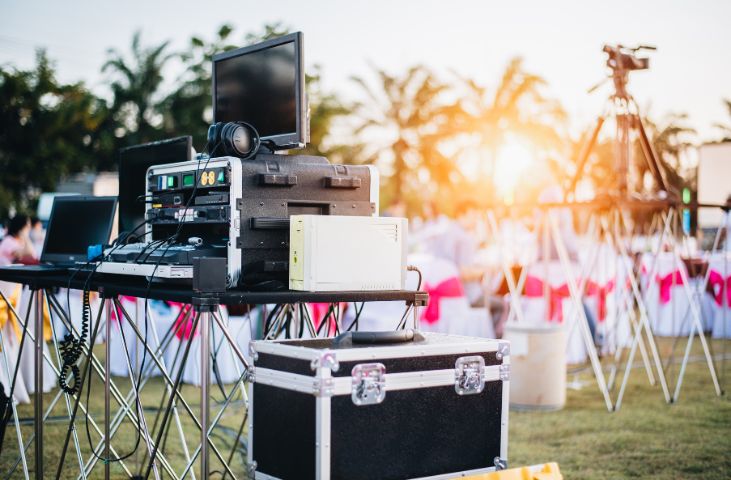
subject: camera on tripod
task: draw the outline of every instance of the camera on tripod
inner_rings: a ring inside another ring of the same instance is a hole
[[[613,46],[611,45],[605,45],[602,50],[608,55],[607,64],[614,72],[621,71],[644,70],[649,69],[649,57],[639,57],[635,54],[642,50],[657,50],[652,46],[641,45],[637,47],[631,48],[620,45]]]

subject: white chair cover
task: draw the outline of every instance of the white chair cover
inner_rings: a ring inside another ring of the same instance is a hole
[[[709,294],[708,308],[710,309],[711,329],[713,338],[731,338],[731,252],[718,253],[709,256],[709,268],[710,272],[709,283],[714,293],[711,297]],[[731,244],[728,240],[726,244]]]
[[[6,396],[10,394],[11,387],[10,383],[15,371],[19,356],[20,341],[10,321],[7,321],[2,329],[2,346],[4,359],[0,358],[0,381]],[[26,386],[26,380],[19,370],[16,380],[16,383],[13,392],[13,397],[16,402],[26,404],[30,402],[30,398]],[[7,299],[11,300],[12,293],[17,289],[21,289],[20,285],[4,282],[0,282],[0,288]],[[12,306],[17,310],[18,304]],[[13,315],[9,310],[8,315]]]
[[[652,269],[653,255],[645,254],[642,259],[644,298],[646,304],[651,327],[656,335],[663,336],[685,336],[689,335],[693,320],[689,299],[682,281],[681,271],[688,278],[686,266],[675,252],[662,252],[657,256],[654,278],[647,278]],[[692,301],[696,302],[696,306],[704,319],[708,317],[708,310],[701,305],[705,302],[698,301],[698,296],[694,294]],[[691,292],[696,292],[702,282],[702,278],[689,278]],[[705,295],[701,292],[701,298]]]
[[[244,365],[237,357],[217,323],[212,318],[212,331],[210,336],[211,350],[215,358],[211,363],[211,383],[217,382],[216,374],[223,385],[236,382],[244,371]],[[200,363],[200,356],[201,348],[199,331],[192,332],[193,336],[187,363],[183,366],[183,382],[197,386],[201,386]],[[237,319],[231,322],[225,308],[220,308],[222,320],[227,327],[230,334],[242,352],[248,351],[248,343],[251,337],[250,322]],[[166,354],[168,360],[166,364],[170,366],[171,375],[175,378],[179,370],[187,339],[185,332],[180,331],[173,339]],[[180,353],[174,358],[180,346]]]
[[[408,264],[416,266],[422,273],[422,289],[430,293],[430,306],[420,309],[420,329],[425,331],[493,338],[494,334],[492,323],[487,309],[472,309],[462,288],[457,268],[451,262],[426,254],[421,253],[409,255]],[[397,302],[370,302],[365,304],[359,322],[359,330],[375,331],[392,330],[396,328],[405,310],[404,304]],[[416,289],[418,281],[418,275],[414,273],[407,277],[407,289]],[[354,309],[349,308],[350,313],[345,317],[348,325]],[[405,325],[409,326],[413,324],[413,317],[409,317]]]
[[[110,344],[112,365],[111,363],[110,370],[113,375],[128,377],[127,355],[129,355],[129,361],[135,372],[139,372],[140,367],[144,367],[145,375],[157,376],[161,374],[160,369],[151,358],[150,352],[145,353],[143,342],[136,336],[133,328],[122,314],[112,311],[112,336]],[[169,306],[164,302],[157,300],[148,300],[148,309],[147,326],[145,322],[144,309],[145,304],[144,299],[137,299],[130,297],[121,297],[120,301],[126,313],[131,317],[140,333],[147,340],[147,344],[152,351],[156,352],[159,344],[172,326],[179,310]],[[165,354],[156,356],[164,363]],[[125,355],[125,343],[127,348],[127,352]],[[146,363],[142,365],[143,358]],[[124,337],[120,334],[124,332]],[[169,369],[168,365],[164,366]]]
[[[536,326],[566,322],[567,331],[567,363],[571,364],[584,362],[587,354],[579,326],[575,324],[577,319],[569,293],[567,282],[567,273],[559,261],[540,262],[529,266],[526,275],[525,293],[521,298],[521,306],[526,324]],[[569,272],[578,283],[580,269],[578,264],[572,263],[569,267]],[[548,289],[549,300],[547,303],[544,295],[544,288]]]

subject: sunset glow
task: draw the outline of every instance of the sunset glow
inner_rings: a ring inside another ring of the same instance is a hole
[[[521,179],[521,177],[527,173],[529,168],[534,162],[534,155],[529,147],[519,139],[511,137],[505,143],[498,151],[495,163],[494,181],[500,198],[507,204],[513,203],[515,194],[515,190]]]

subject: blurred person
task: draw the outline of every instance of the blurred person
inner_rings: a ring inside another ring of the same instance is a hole
[[[34,249],[29,237],[30,227],[29,218],[24,215],[16,214],[8,223],[7,234],[0,243],[0,266],[4,266],[16,263],[32,264],[37,263]]]
[[[477,264],[476,260],[479,243],[474,229],[476,225],[475,220],[478,216],[474,202],[469,201],[460,203],[455,211],[456,220],[451,219],[444,215],[436,215],[434,211],[429,212],[432,218],[424,228],[422,235],[426,252],[451,262],[458,268],[466,296],[472,306],[484,306],[485,298],[481,282],[484,269]]]
[[[46,232],[41,221],[38,217],[31,217],[30,222],[31,229],[30,227],[29,237],[33,246],[35,250],[35,257],[38,258],[40,257],[44,244]]]

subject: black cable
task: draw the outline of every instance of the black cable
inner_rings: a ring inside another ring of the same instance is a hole
[[[199,157],[197,163],[195,175],[196,182],[189,198],[183,210],[184,214],[179,220],[178,226],[174,234],[167,238],[163,243],[167,243],[167,246],[156,263],[148,280],[147,288],[145,293],[144,312],[145,334],[145,342],[147,342],[149,321],[148,318],[148,302],[155,275],[165,256],[172,245],[179,235],[185,222],[185,216],[196,194],[200,181],[199,176],[201,169],[201,158]],[[155,459],[159,437],[150,459],[145,479],[149,477],[151,467]],[[169,416],[167,411],[161,426],[161,431],[165,429]],[[197,327],[199,314],[195,319],[189,345]],[[145,348],[141,364],[141,372],[146,361],[147,352]],[[203,171],[206,169],[211,159],[209,154],[203,167]],[[148,254],[147,258],[163,245],[159,244]],[[182,379],[182,373],[183,369],[181,364],[179,379]],[[214,147],[214,151],[221,142]],[[184,358],[187,358],[187,350]]]
[[[299,320],[300,318],[299,327],[298,338],[303,338],[304,334],[305,319],[304,310],[304,306],[302,302],[298,303],[299,309]]]
[[[319,337],[322,329],[325,324],[329,322],[330,315],[334,313],[334,309],[333,304],[330,304],[328,310],[326,314],[321,321],[320,325],[318,325],[316,332],[316,337]],[[326,331],[326,336],[329,335],[329,327]]]
[[[77,397],[73,412],[69,424],[69,428],[67,432],[60,459],[56,475],[56,479],[60,478],[68,446],[72,432],[75,430],[74,426],[74,422],[78,412],[78,409],[81,403],[81,390]],[[82,378],[88,374],[90,374],[92,360],[91,353],[91,345],[89,349],[90,354],[87,360]],[[96,339],[96,337],[100,323],[101,310],[100,312],[92,334],[92,338]],[[80,387],[82,390],[84,384],[82,379]],[[88,414],[84,416],[88,418]],[[88,405],[88,399],[87,401],[87,407]]]
[[[267,316],[264,325],[264,333],[263,338],[267,338],[269,334],[272,327],[272,322],[274,318],[278,315],[280,310],[283,308],[283,304],[277,304]]]
[[[355,326],[355,331],[358,331],[358,327],[359,319],[364,308],[365,302],[361,302],[361,306],[359,310],[357,303],[353,303],[355,312],[355,316],[353,321],[350,325],[346,330],[347,332],[351,331]]]
[[[133,456],[139,447],[141,440],[141,435],[140,428],[135,428],[136,432],[136,438],[135,443],[131,451],[125,454],[109,458],[106,458],[96,453],[91,437],[87,415],[85,418],[85,426],[86,436],[93,456],[97,459],[105,463],[111,463],[123,461]],[[135,406],[138,422],[141,422],[141,413],[140,406],[141,402],[139,396],[140,381],[138,377],[137,382],[133,382],[135,393]],[[88,276],[84,286],[84,294],[86,299],[88,299],[88,291],[90,288],[91,279],[96,272],[99,264],[97,264],[92,270]],[[86,401],[88,406],[90,403],[90,395],[92,384],[92,375],[90,369],[86,378],[87,384]],[[102,322],[99,321],[90,340],[90,355],[92,349],[96,342],[96,337],[98,333],[98,325]],[[110,375],[107,365],[106,367],[105,374]],[[110,340],[107,337],[107,349]],[[111,321],[108,317],[105,321]]]
[[[74,395],[78,393],[80,385],[80,371],[77,362],[82,353],[83,343],[87,337],[90,319],[90,294],[89,290],[84,290],[83,294],[81,330],[78,339],[74,339],[71,332],[66,333],[65,337],[59,344],[59,353],[63,361],[59,374],[59,384],[61,389],[69,395]],[[74,381],[73,385],[69,385],[67,376],[69,372],[73,375]]]
[[[85,379],[75,376],[80,372],[76,363],[83,352],[83,345],[86,341],[89,327],[90,304],[89,293],[91,280],[101,262],[107,258],[128,239],[130,235],[150,221],[146,219],[125,235],[121,233],[112,243],[112,247],[105,255],[89,260],[82,266],[75,269],[69,279],[67,286],[67,307],[71,316],[70,301],[71,284],[75,276],[94,262],[99,261],[92,269],[86,279],[83,288],[82,321],[80,334],[78,339],[73,339],[73,332],[69,332],[59,344],[59,351],[67,353],[62,357],[64,361],[61,367],[59,378],[59,382],[65,393],[72,395],[79,393],[77,404],[81,399],[81,387]],[[134,449],[128,454],[115,459],[104,459],[98,456],[93,447],[89,430],[87,414],[85,418],[85,427],[90,447],[95,457],[104,461],[118,461],[131,457],[139,446],[141,435],[138,428]],[[88,373],[87,406],[89,403],[89,392],[91,385],[91,371],[87,368]],[[69,437],[67,436],[62,455],[60,465],[64,463]],[[68,372],[74,375],[74,386],[69,386],[67,380]],[[94,337],[90,343],[89,350],[90,355],[96,340],[97,325],[95,329]],[[139,403],[139,381],[135,386],[136,399]],[[76,407],[70,421],[70,425],[74,424],[77,412]],[[136,408],[139,419],[139,404]]]
[[[166,428],[167,423],[172,409],[172,405],[176,397],[174,392],[178,389],[182,380],[183,372],[183,366],[188,357],[192,343],[192,335],[188,340],[181,365],[172,388],[172,394],[171,394],[156,438],[150,460],[147,464],[147,469],[144,478],[148,479],[156,458],[162,435]],[[200,311],[194,316],[193,325],[193,333],[197,329],[200,316]]]
[[[404,328],[405,328],[407,316],[413,307],[413,304],[409,304],[406,308],[395,330],[400,330]]]

